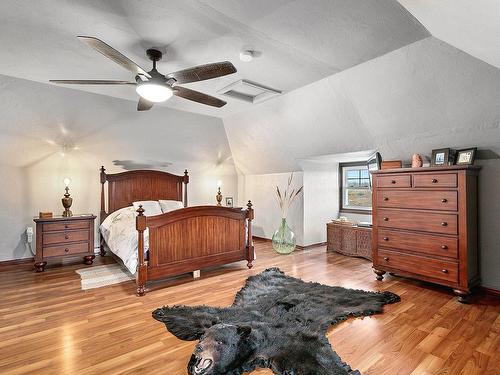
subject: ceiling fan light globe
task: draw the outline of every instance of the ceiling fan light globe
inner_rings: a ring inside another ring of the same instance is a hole
[[[169,86],[162,84],[147,82],[138,84],[136,88],[136,92],[143,98],[151,102],[156,103],[163,102],[171,98],[173,94],[172,90]]]

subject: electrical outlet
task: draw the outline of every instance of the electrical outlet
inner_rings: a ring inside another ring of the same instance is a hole
[[[26,231],[27,237],[27,241],[28,243],[32,243],[33,239],[33,227],[27,227]]]

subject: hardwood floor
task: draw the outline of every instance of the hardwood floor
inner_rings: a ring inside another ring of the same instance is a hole
[[[382,282],[377,282],[369,261],[326,252],[324,247],[301,251],[284,257],[274,254],[268,242],[256,242],[257,258],[250,272],[242,262],[202,273],[201,280],[186,276],[153,285],[146,297],[136,297],[133,282],[81,292],[79,275],[73,271],[83,267],[79,259],[63,261],[65,265],[49,263],[44,273],[35,274],[28,264],[0,267],[0,284],[2,288],[0,303],[0,374],[186,374],[186,365],[195,343],[178,340],[165,330],[164,326],[151,317],[151,310],[166,304],[175,304],[229,306],[235,294],[242,286],[246,278],[271,266],[278,266],[289,275],[326,284],[370,290],[389,290],[402,296],[402,302],[386,306],[383,314],[362,319],[350,319],[332,328],[328,335],[332,346],[343,359],[363,374],[500,374],[500,305],[498,297],[478,296],[468,306],[458,303],[449,289],[391,276]],[[96,259],[96,265],[113,262],[111,257]],[[253,374],[271,374],[271,370],[259,370]]]

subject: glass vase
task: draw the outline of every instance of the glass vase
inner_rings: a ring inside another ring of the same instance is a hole
[[[277,253],[282,254],[288,254],[294,251],[296,244],[296,240],[295,235],[287,224],[286,218],[282,218],[282,221],[280,226],[274,233],[272,237],[272,242],[273,248]]]

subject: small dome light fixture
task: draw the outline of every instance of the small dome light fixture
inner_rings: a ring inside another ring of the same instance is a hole
[[[249,62],[253,60],[254,55],[254,51],[250,50],[244,50],[240,52],[240,56],[239,56],[241,61],[245,62]]]
[[[169,86],[165,84],[148,81],[143,83],[139,83],[137,86],[136,91],[140,96],[149,101],[154,103],[163,102],[171,98],[173,94],[172,90]]]

